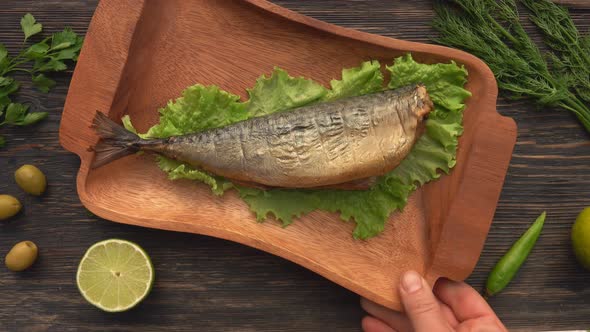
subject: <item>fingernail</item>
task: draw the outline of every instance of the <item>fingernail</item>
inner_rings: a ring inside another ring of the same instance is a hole
[[[402,286],[407,293],[413,293],[421,289],[422,287],[422,278],[417,272],[413,271],[407,271],[402,277]]]

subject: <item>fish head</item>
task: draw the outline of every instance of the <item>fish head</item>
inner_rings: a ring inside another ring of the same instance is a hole
[[[423,84],[417,84],[415,91],[414,96],[416,103],[416,107],[413,111],[420,121],[432,111],[434,107],[433,103],[429,96],[426,86]]]

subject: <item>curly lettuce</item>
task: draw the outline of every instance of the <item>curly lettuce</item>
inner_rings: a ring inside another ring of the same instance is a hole
[[[286,226],[296,218],[315,210],[323,210],[338,213],[343,221],[353,221],[357,224],[352,235],[356,238],[365,239],[378,235],[382,231],[391,213],[404,208],[410,195],[421,185],[438,178],[443,173],[447,173],[455,166],[458,138],[462,133],[462,112],[465,107],[464,101],[471,95],[464,87],[468,74],[465,68],[453,62],[446,64],[422,64],[414,61],[411,54],[396,58],[392,66],[386,66],[391,78],[387,84],[388,90],[416,83],[425,84],[436,107],[426,120],[426,132],[417,142],[411,152],[397,168],[380,178],[369,190],[361,191],[333,190],[310,190],[276,189],[264,190],[234,185],[228,180],[202,171],[185,164],[159,156],[157,165],[172,179],[189,179],[201,181],[210,186],[215,194],[220,195],[229,188],[235,188],[260,222],[272,215]],[[213,86],[194,85],[186,89],[180,98],[170,102],[160,110],[160,122],[139,136],[146,138],[161,138],[192,133],[245,120],[249,118],[278,112],[319,102],[383,91],[384,78],[379,61],[366,61],[358,67],[343,70],[341,80],[332,80],[329,89],[312,80],[301,77],[291,77],[283,69],[275,68],[270,77],[260,76],[253,88],[248,89],[249,100],[242,102],[237,96]],[[127,116],[123,122],[127,129],[135,131]]]

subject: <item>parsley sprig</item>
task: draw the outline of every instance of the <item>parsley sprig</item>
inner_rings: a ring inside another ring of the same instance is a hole
[[[45,93],[55,86],[56,82],[45,74],[67,70],[66,61],[77,61],[79,53],[83,43],[83,37],[79,36],[69,28],[65,28],[63,31],[55,33],[32,45],[23,49],[15,56],[11,57],[4,45],[0,43],[0,126],[6,125],[25,126],[35,124],[48,116],[47,112],[29,112],[29,107],[19,103],[13,103],[11,97],[19,88],[20,84],[10,74],[17,72],[29,73],[33,86]],[[23,47],[29,39],[42,31],[42,26],[31,14],[27,14],[21,19],[20,24],[24,34]],[[6,140],[0,136],[0,147],[4,146]]]

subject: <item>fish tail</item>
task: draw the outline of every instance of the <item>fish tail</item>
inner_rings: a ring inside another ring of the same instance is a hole
[[[95,130],[100,139],[99,143],[92,149],[95,153],[95,158],[90,168],[97,168],[125,156],[138,152],[140,149],[141,138],[110,119],[102,113],[97,112],[94,118],[92,126]]]

